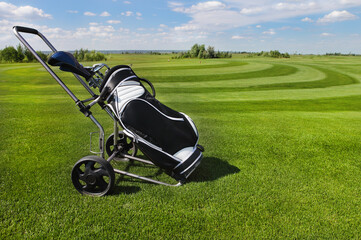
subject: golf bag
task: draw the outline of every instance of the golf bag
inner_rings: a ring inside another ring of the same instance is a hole
[[[138,77],[129,66],[124,65],[120,65],[112,68],[107,72],[99,89],[101,98],[113,112],[123,128],[123,132],[134,141],[135,145],[157,166],[165,170],[167,174],[179,181],[184,181],[198,165],[202,158],[202,147],[197,144],[199,136],[195,125],[191,119],[186,114],[175,111],[161,103],[155,97],[155,91],[153,85],[147,80]],[[153,91],[152,95],[142,83],[148,83]]]

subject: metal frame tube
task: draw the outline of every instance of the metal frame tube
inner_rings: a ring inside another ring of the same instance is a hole
[[[101,124],[97,121],[93,115],[89,115],[89,117],[93,122],[99,129],[99,146],[101,157],[104,158],[104,130]]]
[[[178,182],[177,184],[171,184],[159,181],[149,178],[141,176],[127,172],[118,169],[114,169],[114,172],[119,174],[127,176],[138,179],[149,182],[161,185],[170,186],[175,186],[173,187],[181,186],[182,184],[182,182]]]
[[[126,154],[120,153],[120,156],[124,158],[126,158],[140,162],[151,165],[155,166],[154,165],[154,163],[148,160],[136,157]]]
[[[15,35],[28,49],[40,63],[50,74],[59,84],[67,93],[73,100],[74,102],[78,102],[79,100],[72,92],[64,83],[52,70],[40,57],[36,52],[29,44],[20,34],[18,31],[18,27],[14,27],[13,30]],[[53,52],[54,52],[58,51],[55,48],[40,32],[36,31],[37,32],[27,32],[29,33],[38,35],[49,47]]]
[[[92,96],[92,97],[97,96],[86,83],[82,80],[80,76],[74,73],[73,74],[77,79],[83,86]]]
[[[53,71],[40,57],[36,52],[24,38],[19,32],[21,32],[38,35],[46,44],[53,52],[57,52],[56,48],[47,40],[45,36],[38,31],[34,29],[17,26],[14,26],[13,29],[15,35],[34,56],[39,62],[49,73],[58,83],[66,92],[72,99],[76,103],[81,102],[57,75]],[[104,158],[104,130],[102,126],[95,118],[91,113],[89,116],[88,116],[99,129],[99,147],[102,158]],[[74,75],[78,80],[92,96],[92,97],[97,96],[82,79],[76,74]]]

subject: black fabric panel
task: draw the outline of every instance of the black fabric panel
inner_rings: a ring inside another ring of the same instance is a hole
[[[108,81],[108,82],[104,87],[100,95],[101,95],[103,99],[106,99],[117,86],[120,82],[129,77],[134,76],[135,78],[128,79],[130,80],[137,81],[139,79],[133,73],[131,70],[123,70],[118,72]]]
[[[128,103],[121,114],[121,120],[125,127],[151,143],[161,148],[166,152],[172,155],[186,147],[194,147],[198,139],[194,133],[194,131],[184,116],[179,114],[179,118],[181,118],[185,121],[178,121],[172,120],[164,116],[146,102],[137,98]]]
[[[149,93],[149,91],[146,91],[143,96],[139,97],[143,99],[144,99],[150,103],[160,111],[168,116],[176,118],[183,118],[184,116],[178,112],[166,106],[160,102]]]
[[[181,164],[177,161],[165,154],[141,142],[135,143],[139,149],[157,166],[163,169],[169,175],[178,181],[185,182],[189,174],[198,166],[201,161],[203,156],[200,150],[197,148],[193,154],[185,161]],[[188,171],[183,172],[186,168]]]
[[[192,126],[184,116],[180,113],[172,109],[158,101],[158,100],[151,95],[147,89],[145,89],[145,92],[140,98],[145,100],[151,104],[155,107],[160,111],[166,115],[171,117],[178,118],[184,118],[187,123],[192,130],[193,137],[197,139],[198,139],[198,137],[194,131]],[[141,85],[144,87],[142,84]]]
[[[100,87],[99,86],[99,90],[101,93],[103,89],[110,76],[117,70],[121,68],[129,68],[131,71],[131,68],[129,66],[125,65],[118,65],[116,66],[115,66],[109,70],[106,74]]]
[[[101,96],[103,100],[105,100],[118,84],[125,79],[131,76],[135,76],[136,77],[129,80],[137,81],[139,82],[138,78],[129,66],[125,65],[119,65],[110,69],[105,76],[103,81],[100,87],[99,86],[100,96]],[[123,70],[118,72],[110,79],[109,79],[115,71],[116,71],[122,68],[126,68]]]

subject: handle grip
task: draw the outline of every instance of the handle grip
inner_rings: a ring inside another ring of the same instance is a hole
[[[38,35],[38,30],[31,28],[24,27],[20,26],[14,26],[13,29],[17,32],[22,32],[27,33],[34,34]]]

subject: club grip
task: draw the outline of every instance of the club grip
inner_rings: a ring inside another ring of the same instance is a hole
[[[13,29],[17,32],[22,32],[27,33],[34,34],[38,35],[38,30],[31,28],[24,27],[20,26],[14,26]]]

